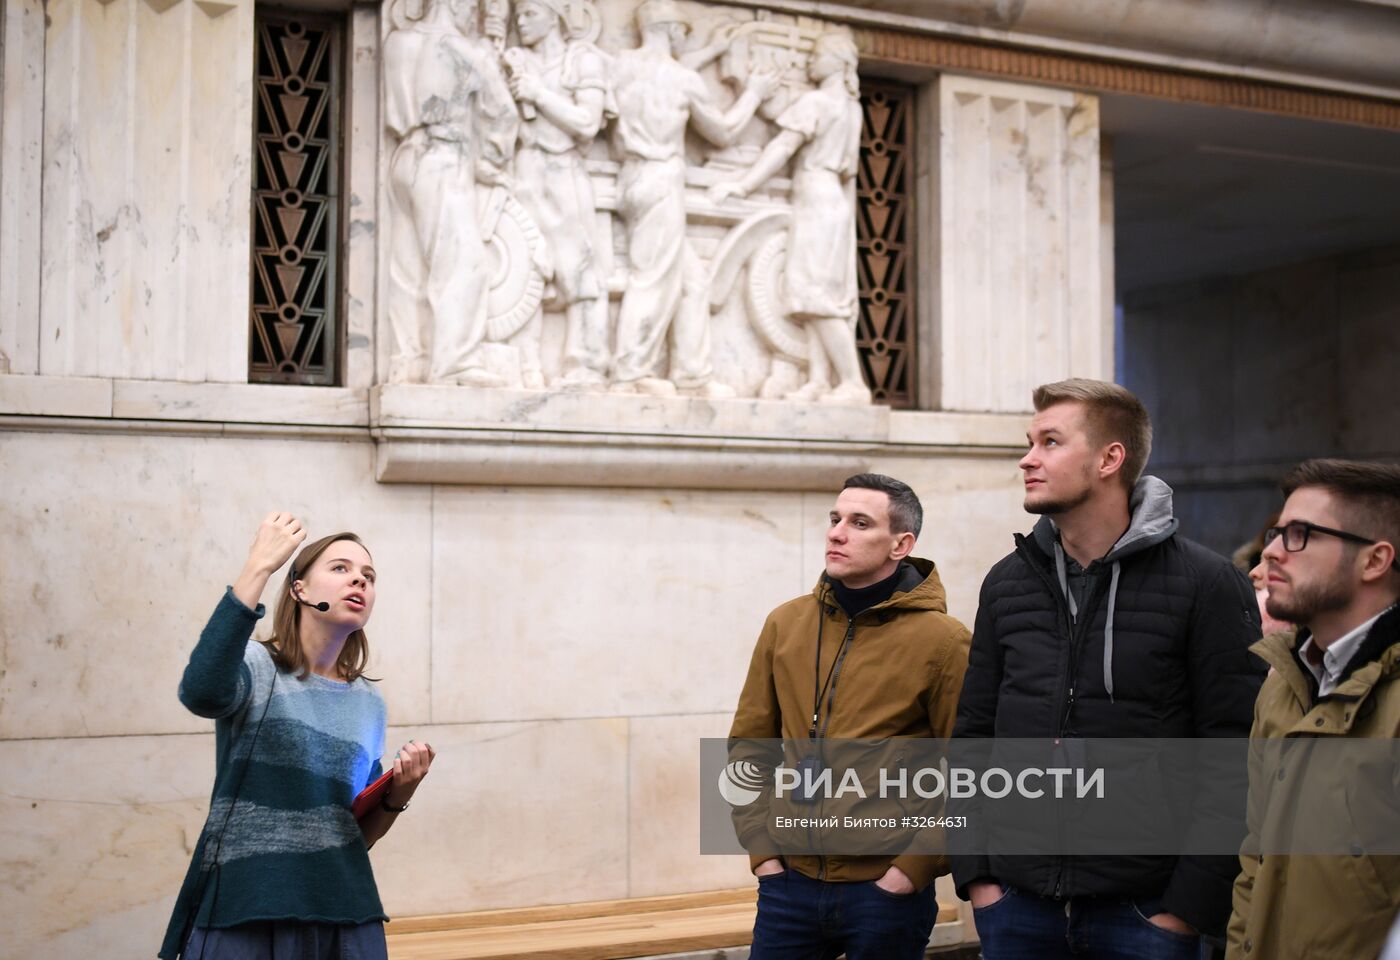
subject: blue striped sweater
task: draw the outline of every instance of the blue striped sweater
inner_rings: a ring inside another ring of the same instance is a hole
[[[192,713],[215,719],[217,765],[209,815],[177,899],[159,957],[177,958],[190,925],[222,927],[263,920],[296,920],[351,925],[385,919],[363,837],[349,807],[355,795],[380,774],[386,715],[383,699],[368,679],[342,683],[312,674],[304,678],[277,669],[264,645],[251,641],[253,628],[265,609],[250,610],[228,589],[205,627],[179,685],[179,699]]]

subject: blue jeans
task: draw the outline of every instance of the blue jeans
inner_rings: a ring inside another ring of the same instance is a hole
[[[899,896],[881,890],[872,882],[822,882],[789,869],[780,874],[759,878],[758,908],[750,960],[834,960],[844,952],[848,960],[922,960],[938,910],[933,885],[909,895]]]
[[[1162,912],[1160,899],[1081,898],[1070,900],[1043,898],[1005,887],[1005,896],[986,907],[973,909],[984,960],[1197,960],[1202,950],[1201,937],[1168,931],[1149,922],[1150,916]]]

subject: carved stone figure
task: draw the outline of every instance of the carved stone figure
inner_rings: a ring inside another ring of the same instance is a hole
[[[856,268],[855,178],[857,174],[862,119],[857,75],[858,53],[849,35],[831,32],[818,38],[809,63],[810,79],[818,86],[794,100],[775,121],[781,131],[764,149],[758,160],[737,182],[722,182],[709,189],[710,200],[719,205],[732,195],[745,196],[781,171],[790,160],[795,161],[792,177],[792,210],[786,257],[785,304],[789,318],[810,329],[809,382],[787,396],[792,399],[820,399],[841,403],[870,403],[871,395],[863,380],[855,343],[858,292]],[[835,387],[829,387],[829,375],[835,375]]]
[[[685,137],[688,126],[719,147],[733,142],[777,81],[772,73],[754,72],[739,99],[727,110],[718,109],[696,68],[676,59],[689,27],[674,0],[646,0],[636,12],[642,46],[619,54],[614,62],[613,91],[615,106],[614,143],[622,161],[618,184],[618,208],[627,238],[629,269],[618,318],[614,391],[672,395],[678,386],[697,390],[711,397],[733,396],[733,389],[712,379],[708,306],[705,299],[705,273],[686,238],[685,188],[686,178]],[[662,353],[670,339],[670,379],[661,372]]]
[[[606,384],[610,358],[607,290],[598,265],[599,240],[593,185],[584,164],[583,150],[596,136],[602,123],[607,95],[607,58],[594,44],[581,39],[566,39],[569,0],[518,0],[515,9],[515,25],[522,45],[505,52],[510,91],[520,105],[522,117],[515,163],[516,195],[544,234],[547,246],[546,275],[552,275],[558,304],[567,310],[563,386],[579,388]]]
[[[503,386],[507,378],[489,370],[480,348],[488,335],[488,297],[491,272],[486,241],[506,209],[506,167],[515,146],[518,117],[493,47],[476,33],[477,0],[429,0],[422,19],[397,26],[388,36],[383,51],[386,126],[398,139],[389,163],[391,226],[387,310],[395,341],[391,380],[453,382],[482,386]],[[479,184],[492,188],[492,196],[480,197]]]

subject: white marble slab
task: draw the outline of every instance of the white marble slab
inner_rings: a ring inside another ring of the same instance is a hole
[[[6,917],[5,957],[72,958],[95,956],[153,957],[207,811],[214,766],[213,736],[196,736],[21,740],[0,740],[0,765],[6,772],[6,788],[0,794],[0,913]],[[128,698],[140,688],[127,687]]]
[[[381,224],[378,213],[380,121],[379,106],[380,67],[379,10],[366,5],[352,6],[347,41],[350,47],[350,62],[347,74],[347,136],[344,143],[350,157],[343,266],[346,345],[344,383],[354,388],[368,388],[375,380],[375,322],[377,303],[378,232]]]
[[[30,243],[42,236],[40,277],[43,293],[39,371],[47,374],[246,382],[252,128],[252,82],[229,83],[229,76],[250,77],[253,48],[253,3],[197,5],[121,0],[96,4],[58,0],[47,7],[44,66],[42,230],[32,232]]]
[[[273,509],[289,510],[302,517],[313,537],[351,528],[366,540],[381,575],[379,602],[370,625],[371,676],[381,677],[392,720],[428,719],[431,491],[423,488],[385,488],[372,480],[369,445],[326,442],[24,433],[8,433],[0,445],[0,528],[10,532],[7,556],[25,559],[0,565],[0,593],[5,601],[6,668],[0,680],[0,738],[197,732],[210,727],[178,704],[176,689],[188,655],[225,585],[237,577],[260,518]],[[278,580],[264,594],[271,602]]]
[[[1025,418],[1020,415],[892,411],[884,407],[838,407],[745,400],[710,401],[697,398],[645,399],[639,397],[426,386],[373,387],[370,404],[379,480],[390,483],[822,491],[837,489],[846,477],[865,470],[881,455],[921,456],[939,449],[982,448],[1003,456],[1024,445]]]
[[[1024,449],[1026,442],[1025,432],[1029,425],[1029,416],[1021,413],[1004,414],[931,412],[923,411],[891,411],[888,441],[896,445],[904,444],[937,447],[994,448]]]
[[[250,77],[254,57],[254,3],[250,0],[193,0],[171,9],[188,15],[187,47],[189,116],[185,124],[188,142],[170,161],[180,170],[186,192],[188,235],[183,239],[182,280],[186,291],[184,312],[163,315],[162,324],[178,341],[176,380],[246,383],[248,372],[252,173],[253,83],[229,81],[231,77]],[[166,175],[158,164],[143,174],[156,181]],[[173,97],[163,102],[163,110],[174,110],[179,101]],[[141,3],[146,0],[116,0]]]
[[[827,490],[839,485],[844,478],[867,469],[870,453],[865,447],[846,448],[797,442],[679,439],[600,434],[587,436],[541,432],[459,432],[401,431],[377,430],[376,475],[384,483],[429,483],[447,485],[720,490]]]
[[[716,785],[699,783],[699,739],[727,737],[732,717],[731,711],[713,714],[635,718],[630,721],[629,780],[629,896],[642,897],[738,887],[755,883],[746,856],[701,855],[699,851],[699,818],[700,790]]]
[[[104,418],[112,416],[113,397],[112,381],[98,378],[79,378],[40,376],[14,374],[0,376],[0,414],[63,417],[91,417]]]
[[[798,496],[777,494],[439,488],[434,499],[433,718],[439,722],[616,716],[725,711],[734,706],[756,637],[770,608],[810,587],[800,581],[801,519]]]
[[[660,398],[589,393],[468,388],[426,385],[387,385],[374,388],[370,395],[374,420],[378,427],[438,427],[458,429],[531,429],[591,433],[637,433],[714,437],[799,438],[867,441],[883,438],[888,432],[889,408],[876,406],[858,407],[749,400],[708,400],[697,398]]]
[[[134,419],[352,426],[368,426],[368,406],[366,391],[346,388],[283,385],[216,383],[180,383],[161,381],[119,380],[113,382],[112,417]]]
[[[937,121],[938,148],[932,172],[923,178],[923,190],[936,192],[938,282],[924,284],[933,314],[935,365],[931,372],[934,407],[946,410],[1012,412],[1029,410],[1033,386],[1071,376],[1112,377],[1112,354],[1105,351],[1102,269],[1097,99],[1082,93],[944,74],[935,81],[937,105],[927,103]]]
[[[39,364],[40,249],[36,239],[39,235],[42,168],[45,4],[39,0],[16,0],[5,4],[3,12],[3,81],[0,86],[3,103],[0,107],[0,355],[12,374],[33,374]]]
[[[619,898],[627,896],[628,766],[628,723],[624,718],[520,724],[455,725],[390,729],[391,744],[411,737],[430,743],[438,754],[428,778],[413,798],[413,808],[371,852],[382,901],[391,917]]]

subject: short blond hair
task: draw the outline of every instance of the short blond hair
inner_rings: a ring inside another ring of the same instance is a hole
[[[1152,445],[1152,426],[1148,412],[1140,400],[1129,390],[1112,382],[1083,378],[1074,378],[1039,386],[1033,392],[1034,409],[1038,412],[1061,403],[1080,403],[1084,406],[1086,427],[1091,440],[1098,448],[1113,442],[1121,442],[1125,451],[1124,463],[1120,473],[1126,487],[1131,490],[1141,475],[1149,459]]]

